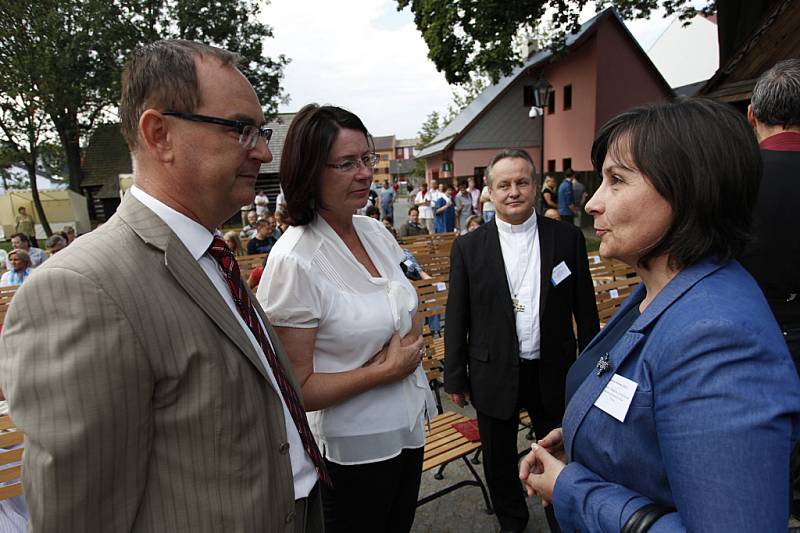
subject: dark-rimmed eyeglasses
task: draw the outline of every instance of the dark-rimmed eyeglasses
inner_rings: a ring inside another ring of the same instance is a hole
[[[254,148],[260,135],[268,145],[274,130],[263,126],[258,126],[245,122],[217,117],[189,113],[170,111],[166,111],[161,114],[168,116],[173,116],[185,120],[219,125],[234,128],[239,134],[239,144],[244,148],[250,150]]]
[[[344,172],[349,172],[362,166],[371,169],[375,167],[380,159],[380,156],[374,153],[368,153],[357,159],[347,159],[338,164],[326,163],[325,166],[331,168]]]

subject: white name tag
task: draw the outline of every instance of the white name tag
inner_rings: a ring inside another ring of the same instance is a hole
[[[625,418],[628,411],[638,385],[636,382],[615,373],[594,404],[597,407],[618,420],[624,423]]]
[[[447,288],[445,283],[443,282],[437,282],[435,285],[435,287],[438,292],[445,291]]]
[[[601,258],[598,254],[598,256],[593,256],[593,263],[596,264],[600,263],[601,262]]]
[[[551,278],[552,286],[556,286],[565,279],[572,273],[564,261],[563,261],[553,268]]]
[[[618,298],[619,296],[617,289],[611,289],[609,292],[610,297],[613,298]]]

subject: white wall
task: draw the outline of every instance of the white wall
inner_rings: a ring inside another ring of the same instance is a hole
[[[683,27],[683,22],[676,17],[663,33],[654,43],[647,52],[650,58],[672,88],[706,80],[715,73],[719,65],[717,26],[705,18],[698,16],[693,19],[689,26]]]

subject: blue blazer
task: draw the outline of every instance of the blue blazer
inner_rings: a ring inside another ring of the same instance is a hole
[[[618,532],[635,510],[651,502],[676,507],[678,511],[665,516],[652,527],[650,532],[786,532],[788,517],[789,457],[800,428],[800,382],[772,313],[754,280],[735,260],[719,266],[707,260],[682,270],[658,295],[609,353],[610,369],[601,375],[591,372],[573,395],[563,419],[564,444],[569,463],[557,478],[552,503],[563,531]],[[593,405],[614,374],[625,376],[639,384],[623,424]],[[609,325],[644,298],[644,287],[640,286],[628,299]],[[586,347],[588,352],[604,335],[605,329]]]

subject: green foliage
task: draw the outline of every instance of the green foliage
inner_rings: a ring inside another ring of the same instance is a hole
[[[514,45],[520,35],[535,33],[541,22],[548,22],[552,30],[550,46],[556,49],[562,46],[566,35],[579,27],[578,16],[589,0],[533,0],[519,1],[497,0],[397,0],[399,11],[409,6],[414,15],[416,24],[429,48],[428,56],[450,84],[470,83],[473,72],[485,72],[494,83],[522,63],[522,58],[515,52]],[[699,10],[693,7],[693,0],[594,0],[597,11],[614,5],[624,18],[644,18],[660,6],[669,14],[678,13],[685,21],[700,12],[708,14],[715,10],[717,0],[707,0],[706,6]]]
[[[436,111],[433,111],[427,116],[418,133],[419,142],[416,149],[420,149],[430,143],[436,136],[442,127],[440,114]]]
[[[121,69],[130,51],[144,43],[163,38],[181,38],[199,40],[238,52],[243,56],[242,70],[252,81],[268,114],[274,114],[282,97],[280,83],[283,68],[289,61],[283,56],[273,59],[263,57],[263,40],[272,35],[271,28],[257,21],[261,2],[254,0],[70,0],[15,0],[0,3],[0,95],[6,103],[20,98],[29,103],[34,102],[37,113],[45,113],[48,119],[42,128],[53,128],[61,144],[69,171],[71,188],[79,189],[81,174],[81,139],[87,139],[97,119],[107,119],[119,98]]]

